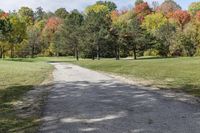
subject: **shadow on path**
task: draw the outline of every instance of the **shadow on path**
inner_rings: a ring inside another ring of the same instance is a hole
[[[97,82],[80,81],[74,82],[75,81],[67,82],[56,82],[50,94],[44,110],[44,123],[41,127],[40,132],[43,133],[199,133],[200,129],[200,108],[199,106],[178,101],[165,97],[161,94],[146,90],[141,89],[137,86],[129,85],[117,82],[113,80],[102,80]]]

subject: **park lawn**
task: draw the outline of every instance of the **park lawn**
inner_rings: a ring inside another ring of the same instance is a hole
[[[53,69],[53,67],[45,62],[29,60],[27,59],[28,60],[18,61],[1,61],[0,59],[0,132],[4,133],[9,132],[31,132],[31,129],[38,124],[39,123],[35,122],[37,118],[35,116],[28,118],[20,118],[17,116],[13,106],[13,103],[17,102],[25,93],[33,88],[33,86],[39,85],[46,78],[47,78]]]
[[[91,69],[100,71],[107,72],[131,78],[135,80],[136,79],[147,81],[151,81],[150,84],[151,85],[158,87],[162,89],[172,89],[178,91],[184,91],[188,93],[196,96],[200,96],[200,57],[182,57],[180,58],[164,58],[150,59],[146,58],[135,60],[126,60],[124,59],[117,61],[113,59],[103,59],[99,61],[97,60],[82,60],[78,62],[72,62],[75,64]]]

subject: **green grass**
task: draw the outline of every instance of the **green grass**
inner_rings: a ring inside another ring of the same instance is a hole
[[[182,90],[188,93],[192,94],[196,96],[200,96],[200,58],[198,57],[188,58],[190,57],[185,57],[181,58],[157,58],[159,59],[153,58],[150,59],[146,58],[140,59],[135,61],[133,60],[124,60],[116,61],[112,59],[104,59],[99,61],[95,60],[96,61],[88,60],[82,60],[78,62],[73,62],[76,64],[90,69],[108,72],[124,76],[127,76],[134,79],[137,78],[141,80],[152,81],[151,84],[152,85],[156,86],[163,89],[172,89],[177,91]]]
[[[33,86],[38,85],[46,78],[48,77],[50,73],[53,69],[52,66],[44,62],[40,61],[34,61],[31,59],[15,59],[15,61],[0,61],[0,132],[4,133],[11,132],[32,132],[28,130],[30,130],[39,123],[35,122],[36,119],[35,116],[29,118],[25,118],[23,119],[18,117],[13,107],[13,103],[21,99],[23,95],[25,93],[33,88]]]

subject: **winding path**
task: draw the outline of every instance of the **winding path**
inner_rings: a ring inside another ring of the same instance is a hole
[[[53,74],[54,78],[54,82],[46,104],[44,108],[44,122],[41,126],[39,132],[44,133],[200,133],[200,108],[199,104],[191,104],[172,99],[154,91],[145,89],[136,85],[130,85],[122,82],[103,74],[74,65],[61,63],[53,63],[56,69]]]

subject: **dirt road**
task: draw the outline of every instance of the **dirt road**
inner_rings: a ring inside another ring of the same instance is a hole
[[[96,72],[70,64],[54,63],[55,68],[54,75],[54,83],[53,88],[50,93],[45,107],[44,108],[44,122],[40,129],[40,133],[200,133],[200,108],[199,104],[191,104],[172,99],[172,98],[163,96],[162,94],[152,90],[146,90],[136,85],[131,85],[127,84],[103,74]]]

